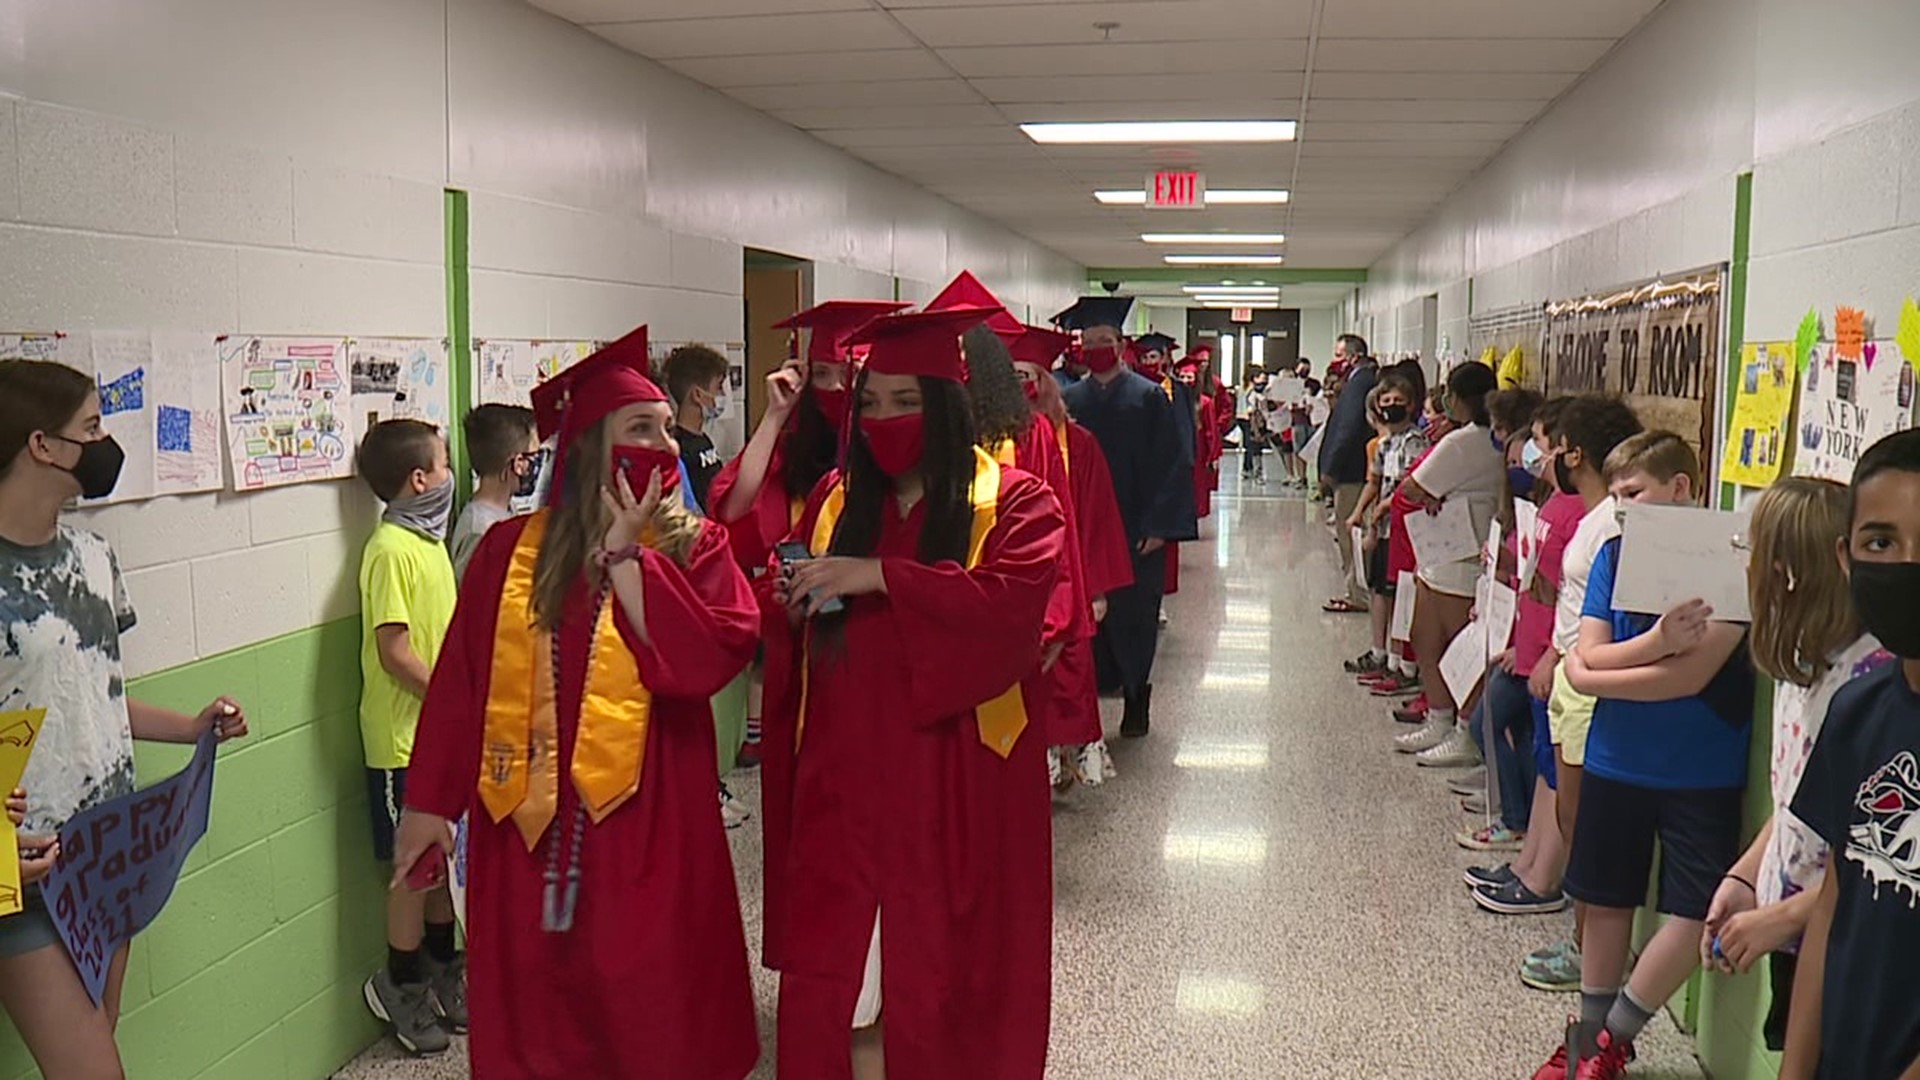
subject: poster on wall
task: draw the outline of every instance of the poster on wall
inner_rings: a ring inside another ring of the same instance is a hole
[[[231,336],[218,339],[219,359],[234,489],[244,491],[310,481],[340,479],[352,476],[352,454],[355,438],[348,409],[347,344],[343,338]]]
[[[1843,307],[1836,314],[1833,342],[1817,342],[1809,349],[1800,378],[1798,439],[1793,473],[1849,483],[1862,452],[1882,438],[1912,426],[1917,383],[1914,365],[1895,342],[1866,340],[1864,313]]]
[[[1669,430],[1681,435],[1699,452],[1702,463],[1716,462],[1715,426],[1719,374],[1723,366],[1721,335],[1721,267],[1547,305],[1542,366],[1547,396],[1599,392],[1622,396],[1647,428]]]
[[[354,338],[347,342],[353,429],[360,436],[380,422],[391,419],[415,419],[445,430],[452,417],[451,384],[448,367],[448,347],[445,339],[411,338]]]
[[[1736,377],[1735,399],[1720,471],[1721,481],[1757,489],[1772,485],[1791,455],[1794,438],[1789,430],[1797,372],[1794,342],[1745,343]]]
[[[590,355],[598,346],[597,342],[580,340],[558,341],[506,339],[476,339],[473,343],[476,404],[492,403],[530,406],[533,387]]]

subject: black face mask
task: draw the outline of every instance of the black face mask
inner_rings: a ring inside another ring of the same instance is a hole
[[[517,477],[514,498],[528,498],[534,495],[537,490],[541,469],[548,452],[544,449],[523,456],[527,470],[524,476]]]
[[[1561,493],[1572,495],[1579,495],[1579,490],[1573,479],[1572,471],[1566,463],[1564,454],[1555,455],[1552,464],[1556,486]]]
[[[80,447],[80,455],[74,466],[68,470],[81,486],[82,496],[87,499],[98,499],[110,495],[114,490],[125,460],[125,452],[110,434],[96,441],[80,441],[57,435],[49,436]]]
[[[1398,425],[1404,423],[1408,420],[1410,411],[1409,407],[1405,405],[1391,405],[1381,408],[1380,412],[1383,420],[1390,425]]]
[[[1850,560],[1850,591],[1853,607],[1867,631],[1873,634],[1888,651],[1905,659],[1920,659],[1920,562],[1885,563]]]

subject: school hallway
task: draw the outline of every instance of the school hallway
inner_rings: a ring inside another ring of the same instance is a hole
[[[1223,491],[1200,542],[1183,546],[1181,592],[1173,598],[1157,666],[1153,733],[1144,740],[1111,742],[1120,778],[1056,801],[1055,985],[1048,1076],[1069,1080],[1256,1077],[1283,1080],[1431,1077],[1465,1080],[1525,1080],[1546,1057],[1576,996],[1532,992],[1515,975],[1521,956],[1570,933],[1571,914],[1502,918],[1473,906],[1460,873],[1485,857],[1458,849],[1451,835],[1465,820],[1445,783],[1452,771],[1420,769],[1387,746],[1398,725],[1339,668],[1365,645],[1366,619],[1318,610],[1339,582],[1337,554],[1317,509],[1275,484],[1238,494],[1238,458],[1223,460]],[[1699,1078],[1691,1044],[1663,1014],[1640,1040],[1633,1080]],[[461,1049],[441,1060],[406,1062],[389,1040],[338,1074],[344,1080],[434,1080],[468,1075]],[[760,843],[757,819],[732,834],[750,946],[758,955]],[[772,1077],[774,980],[755,969],[765,1054],[755,1077]],[[735,794],[757,806],[755,774],[735,773]],[[1106,703],[1109,733],[1118,729],[1118,701]]]

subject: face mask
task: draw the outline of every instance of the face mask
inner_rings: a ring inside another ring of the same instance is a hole
[[[1920,562],[1885,563],[1850,560],[1850,590],[1853,607],[1867,631],[1874,635],[1887,650],[1904,659],[1920,659]]]
[[[453,478],[450,474],[444,481],[422,492],[404,494],[387,505],[383,515],[385,521],[400,526],[437,542],[445,540],[451,516],[454,494]]]
[[[890,478],[896,478],[911,471],[920,464],[924,447],[924,414],[913,413],[882,420],[861,420],[860,427],[868,450],[878,468]]]
[[[1507,471],[1509,487],[1513,495],[1524,498],[1530,496],[1534,486],[1535,476],[1522,466],[1510,466]]]
[[[1028,402],[1037,404],[1039,396],[1040,387],[1038,381],[1026,381],[1022,383],[1023,395]]]
[[[125,452],[110,434],[96,441],[80,441],[57,435],[49,436],[80,447],[80,454],[74,466],[67,470],[81,486],[82,496],[88,499],[99,499],[111,494],[115,487],[125,460]]]
[[[1553,460],[1553,468],[1556,487],[1562,493],[1572,495],[1579,495],[1579,490],[1574,481],[1572,471],[1567,464],[1564,453],[1555,456]]]
[[[613,466],[624,475],[636,500],[643,498],[653,473],[658,472],[662,496],[677,490],[680,476],[679,471],[680,460],[677,455],[664,449],[626,445],[613,447],[612,454]]]
[[[542,467],[548,455],[547,450],[543,449],[523,456],[526,466],[526,475],[516,477],[516,486],[513,497],[523,499],[533,496],[537,491]]]
[[[1082,361],[1093,374],[1103,374],[1116,368],[1120,361],[1120,354],[1117,348],[1109,346],[1103,347],[1088,347],[1083,350]]]
[[[716,422],[727,413],[729,406],[728,396],[724,395],[716,395],[711,403],[702,409],[703,419],[708,423]]]
[[[1521,466],[1533,477],[1540,477],[1544,470],[1546,456],[1534,440],[1528,439],[1523,446],[1521,453]]]
[[[1409,406],[1397,404],[1383,407],[1380,411],[1383,420],[1390,425],[1398,425],[1404,423],[1408,420],[1410,411]]]
[[[817,406],[832,426],[837,429],[845,428],[850,412],[850,393],[847,389],[823,390],[816,387],[811,392]]]

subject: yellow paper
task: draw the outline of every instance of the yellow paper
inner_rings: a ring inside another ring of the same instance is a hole
[[[1920,308],[1912,297],[1908,297],[1904,302],[1899,318],[1895,340],[1908,363],[1920,369]]]
[[[1736,395],[1721,468],[1722,481],[1757,488],[1769,487],[1780,474],[1790,453],[1791,433],[1788,428],[1793,403],[1796,376],[1795,345],[1791,342],[1748,343],[1743,346],[1735,387]]]
[[[46,709],[0,712],[0,798],[18,788],[45,717]],[[9,826],[0,832],[5,837],[0,843],[0,917],[22,911],[22,887],[19,877],[19,855],[16,829]]]

